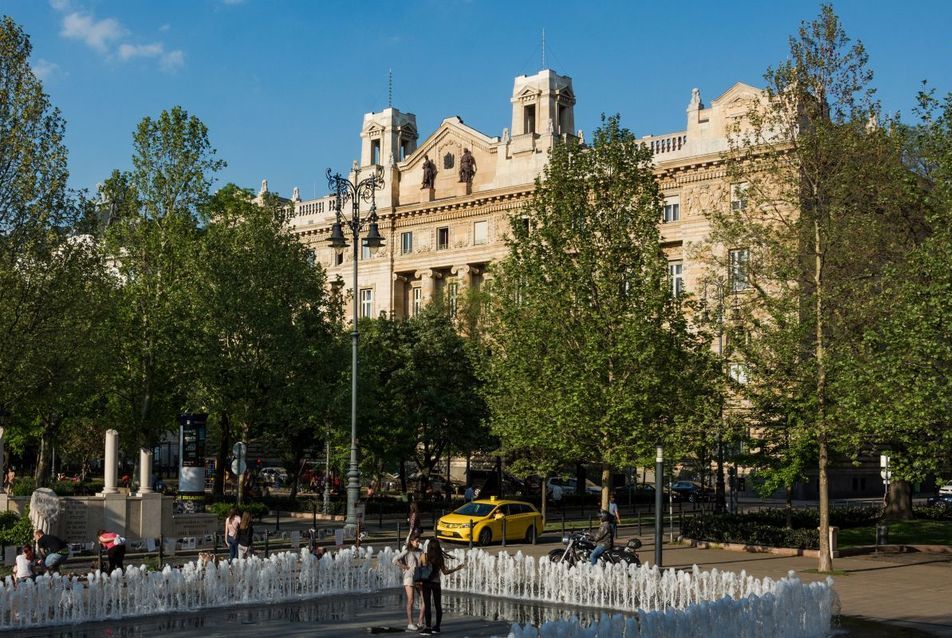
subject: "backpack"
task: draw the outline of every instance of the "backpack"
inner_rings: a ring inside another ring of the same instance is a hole
[[[429,581],[431,577],[432,573],[432,568],[428,565],[420,565],[415,568],[413,578],[414,582],[420,582]]]

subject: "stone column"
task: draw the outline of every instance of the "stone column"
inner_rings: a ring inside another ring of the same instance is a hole
[[[104,486],[102,493],[103,495],[119,493],[116,487],[117,479],[118,441],[118,431],[111,429],[106,431],[105,436]]]
[[[139,495],[147,494],[152,492],[151,485],[153,458],[153,454],[152,449],[140,448],[140,468]]]
[[[473,278],[478,272],[476,268],[468,264],[466,265],[462,265],[454,266],[451,271],[453,275],[457,277],[461,286],[461,290],[470,287],[473,281]]]
[[[422,298],[421,300],[423,305],[425,305],[431,302],[435,293],[436,281],[440,274],[431,269],[416,271],[416,277],[420,279],[422,292],[421,294]]]

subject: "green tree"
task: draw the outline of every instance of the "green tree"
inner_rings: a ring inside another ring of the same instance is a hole
[[[907,261],[890,266],[876,304],[882,310],[875,323],[866,330],[859,354],[850,363],[841,380],[846,411],[860,424],[858,441],[889,454],[892,477],[887,502],[887,516],[909,519],[912,514],[910,484],[947,471],[952,464],[952,412],[948,399],[952,394],[952,300],[952,134],[952,94],[941,104],[925,91],[920,96],[921,124],[912,128],[895,127],[896,134],[908,134],[907,166],[922,191],[922,206],[932,233],[911,252]]]
[[[113,373],[111,409],[116,426],[128,435],[121,439],[132,446],[152,444],[173,425],[176,413],[193,406],[186,405],[187,389],[181,382],[187,378],[188,347],[198,328],[188,320],[187,283],[193,279],[191,256],[197,251],[198,229],[203,204],[208,201],[211,176],[225,164],[216,158],[202,122],[177,106],[154,119],[145,117],[134,132],[133,172],[126,174],[115,172],[105,183],[102,194],[110,217],[103,244],[115,265],[119,280],[115,346],[117,362]]]
[[[29,65],[31,46],[29,38],[11,18],[4,16],[0,21],[0,404],[11,407],[34,391],[36,383],[28,362],[46,347],[45,342],[55,330],[58,315],[74,302],[63,282],[64,273],[68,273],[73,255],[64,239],[77,218],[78,206],[67,190],[67,151],[63,142],[65,124],[58,110],[51,103]]]
[[[187,286],[188,323],[193,327],[189,402],[215,414],[219,429],[219,467],[223,467],[232,439],[265,436],[303,452],[321,437],[324,416],[330,409],[339,379],[339,365],[332,309],[328,301],[323,270],[313,262],[312,254],[287,229],[283,204],[273,196],[258,204],[248,192],[229,184],[213,196],[204,210],[209,221],[205,226],[191,268],[192,277]],[[221,495],[223,471],[216,474],[215,492]]]
[[[816,20],[802,25],[797,36],[790,39],[790,55],[784,63],[766,73],[767,85],[763,99],[752,104],[745,120],[736,124],[727,158],[733,203],[710,213],[712,273],[727,275],[742,338],[735,339],[736,358],[747,379],[740,392],[751,407],[752,425],[768,430],[781,424],[780,436],[788,439],[784,481],[791,481],[802,469],[805,454],[816,453],[819,481],[820,536],[819,570],[825,573],[833,568],[829,545],[829,468],[837,443],[849,443],[852,426],[838,409],[841,397],[836,394],[836,374],[856,352],[860,336],[875,310],[872,306],[885,264],[901,260],[921,231],[900,144],[879,121],[864,47],[850,41],[831,7],[824,6]]]
[[[459,333],[445,306],[438,302],[427,305],[420,314],[407,320],[375,319],[362,323],[361,360],[367,375],[361,375],[361,390],[370,399],[361,413],[361,444],[377,469],[396,460],[411,460],[425,483],[434,471],[439,460],[452,452],[467,452],[484,447],[488,436],[485,404],[480,392],[481,384],[466,341]]]
[[[493,427],[507,450],[533,462],[543,473],[565,459],[588,460],[602,464],[602,503],[607,508],[612,468],[631,465],[659,441],[671,441],[692,412],[685,388],[691,386],[699,355],[707,347],[688,329],[681,298],[672,296],[658,229],[662,203],[652,168],[651,154],[615,117],[606,119],[594,135],[592,148],[582,148],[573,142],[557,145],[525,211],[531,226],[523,225],[520,214],[511,218],[510,254],[495,267],[492,307],[488,328],[491,352],[488,395]]]

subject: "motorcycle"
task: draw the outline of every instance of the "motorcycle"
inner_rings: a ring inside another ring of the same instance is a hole
[[[563,538],[565,549],[553,549],[548,554],[549,560],[553,562],[565,562],[572,566],[580,562],[589,562],[591,554],[596,546],[593,536],[585,531],[579,531]],[[634,564],[640,567],[641,563],[637,550],[642,546],[640,539],[633,538],[623,547],[614,547],[602,553],[598,560],[612,564]]]

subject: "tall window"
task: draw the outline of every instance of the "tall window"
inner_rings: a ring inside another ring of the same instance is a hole
[[[445,250],[449,248],[449,227],[442,227],[437,229],[437,250]]]
[[[420,287],[412,287],[412,316],[416,316],[420,313],[422,305],[422,291]]]
[[[734,211],[742,211],[746,209],[747,205],[747,198],[748,184],[746,183],[731,184],[731,209]]]
[[[361,260],[371,259],[371,248],[365,244],[362,243],[361,248]]]
[[[450,282],[447,287],[447,298],[449,307],[450,315],[455,316],[457,311],[458,303],[459,284],[456,282]]]
[[[729,255],[729,270],[731,290],[736,292],[744,290],[748,288],[748,272],[749,250],[747,248],[730,250]]]
[[[412,253],[413,249],[413,232],[402,232],[401,235],[401,254],[405,254],[404,255]]]
[[[679,204],[679,197],[673,197],[671,198],[666,198],[663,209],[663,223],[678,222],[680,217]]]
[[[683,271],[683,261],[674,261],[668,263],[668,270],[670,289],[672,297],[678,297],[684,292]]]
[[[371,163],[377,165],[381,164],[381,144],[380,140],[373,140],[371,143]]]
[[[373,317],[373,289],[360,289],[359,294],[360,303],[359,310],[359,316],[362,318]]]
[[[478,221],[474,222],[474,245],[486,244],[488,240],[488,223],[485,221]]]
[[[524,106],[524,134],[532,133],[536,133],[536,109],[535,104]]]

